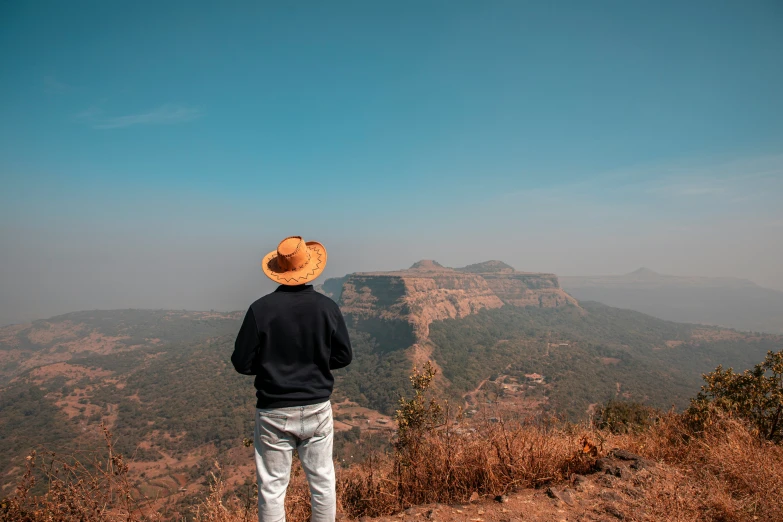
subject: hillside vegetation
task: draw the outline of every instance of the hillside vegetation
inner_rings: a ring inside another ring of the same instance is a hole
[[[527,374],[538,374],[544,377],[544,392],[548,398],[547,410],[564,414],[575,420],[585,416],[590,404],[602,403],[614,398],[636,401],[660,408],[685,407],[689,398],[698,390],[701,375],[723,362],[728,366],[748,368],[768,351],[782,346],[780,338],[773,336],[755,336],[664,321],[636,312],[611,308],[597,303],[582,302],[584,312],[573,307],[550,309],[507,307],[495,310],[485,310],[460,320],[448,320],[432,324],[430,331],[434,360],[438,362],[450,384],[447,389],[450,395],[459,396],[475,388],[483,379],[502,374],[524,382]]]
[[[479,518],[491,522],[522,516],[525,520],[550,520],[553,516],[595,521],[610,517],[623,520],[732,521],[771,520],[783,519],[783,448],[757,430],[760,420],[748,408],[737,408],[719,398],[723,373],[720,367],[706,378],[706,383],[688,411],[681,414],[650,411],[650,422],[620,430],[588,424],[563,423],[547,416],[523,418],[495,409],[494,416],[468,419],[428,395],[436,372],[428,362],[422,371],[414,370],[410,380],[414,390],[401,399],[396,416],[397,426],[392,452],[368,452],[361,463],[338,471],[338,511],[341,517],[378,517],[382,520],[414,521],[420,516],[447,521]],[[161,519],[151,499],[134,492],[128,477],[128,462],[114,450],[110,433],[105,430],[108,451],[96,453],[92,462],[80,462],[50,454],[30,455],[15,494],[0,504],[0,520],[34,521],[55,520],[106,521],[111,520],[140,521]],[[175,517],[199,521],[246,522],[257,518],[252,489],[227,483],[214,467],[209,494],[189,509],[178,509]],[[769,399],[773,413],[783,407],[779,390],[783,380],[783,353],[769,353],[764,363],[744,375],[752,379],[768,379],[769,388],[760,388],[749,381],[737,381],[733,395],[742,405]],[[286,501],[287,520],[297,522],[309,519],[309,497],[299,464],[296,459]],[[31,495],[39,469],[48,485],[42,496]]]

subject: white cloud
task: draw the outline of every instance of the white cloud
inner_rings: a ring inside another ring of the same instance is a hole
[[[168,125],[189,122],[201,117],[202,113],[199,109],[178,105],[167,104],[142,113],[111,117],[105,117],[102,110],[96,107],[92,107],[77,115],[80,120],[88,121],[95,129],[112,129],[125,128],[137,125]]]
[[[692,196],[712,196],[724,194],[726,191],[723,180],[691,180],[687,181],[665,180],[663,184],[650,187],[647,191],[652,194],[683,197]]]
[[[568,183],[507,192],[500,196],[501,200],[526,200],[553,204],[579,201],[613,205],[638,204],[640,200],[667,199],[684,203],[697,198],[701,200],[720,199],[734,203],[747,202],[759,198],[783,195],[783,155],[767,155],[762,156],[738,158],[730,160],[695,161],[634,167],[593,175]]]
[[[55,93],[64,92],[70,90],[71,86],[62,81],[53,75],[47,75],[43,77],[43,82],[44,90],[48,93]]]

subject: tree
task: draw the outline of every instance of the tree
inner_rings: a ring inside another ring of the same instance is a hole
[[[692,400],[689,412],[694,420],[702,424],[709,422],[710,412],[716,410],[727,412],[745,419],[752,424],[760,436],[775,442],[783,442],[783,350],[776,352],[769,351],[764,361],[753,368],[742,373],[735,373],[732,368],[724,371],[721,365],[714,371],[703,376],[707,384],[703,386],[696,398]]]
[[[437,372],[431,362],[427,361],[424,365],[422,372],[415,366],[409,378],[414,392],[413,399],[399,398],[399,407],[395,415],[397,426],[396,439],[394,443],[395,455],[394,463],[397,482],[397,493],[400,506],[404,507],[404,499],[410,497],[411,490],[419,492],[424,490],[420,483],[418,465],[422,463],[426,449],[426,436],[441,424],[447,414],[437,400],[425,397]]]
[[[597,427],[601,429],[607,429],[615,433],[628,433],[640,431],[652,425],[655,413],[654,409],[637,402],[632,402],[620,401],[612,399],[603,406],[598,409],[594,422]]]
[[[404,397],[399,398],[399,408],[394,416],[397,423],[397,439],[395,446],[399,453],[416,454],[423,435],[438,426],[443,421],[443,411],[441,405],[433,398],[427,399],[425,395],[431,384],[436,372],[431,362],[427,360],[421,372],[415,366],[409,378],[415,395],[411,400]]]

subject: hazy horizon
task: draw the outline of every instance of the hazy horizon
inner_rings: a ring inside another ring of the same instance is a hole
[[[260,271],[260,258],[288,234],[324,242],[329,252],[328,267],[319,281],[352,272],[401,269],[424,257],[455,267],[497,258],[522,271],[551,272],[560,276],[621,275],[645,266],[661,274],[741,278],[783,291],[783,96],[783,6],[778,2],[663,2],[648,6],[617,2],[536,4],[455,2],[336,3],[270,7],[254,3],[223,5],[172,2],[123,6],[89,2],[3,3],[0,12],[0,326],[86,309],[144,308],[240,310],[275,286]]]
[[[75,299],[85,306],[72,305],[68,303],[59,303],[47,306],[43,311],[28,310],[26,314],[19,313],[18,308],[10,309],[10,317],[19,316],[13,320],[4,322],[0,320],[0,327],[43,319],[73,312],[92,310],[133,309],[157,309],[203,311],[213,310],[223,312],[243,311],[253,300],[274,290],[277,285],[264,277],[259,266],[258,271],[255,275],[256,280],[248,280],[252,287],[240,289],[232,287],[233,295],[225,299],[226,290],[218,288],[215,293],[219,298],[214,300],[223,305],[209,306],[210,296],[204,297],[194,295],[184,296],[172,294],[168,296],[169,300],[157,305],[154,297],[147,300],[136,295],[130,296],[123,294],[105,294],[110,298],[101,302],[89,296],[80,301]],[[335,270],[332,261],[322,276],[312,283],[317,285],[332,277],[339,277],[355,272],[364,272],[406,269],[416,261],[424,258],[411,258],[411,262],[400,266],[390,266],[387,262],[370,269],[361,268],[345,271]],[[618,276],[630,273],[641,268],[646,268],[662,275],[684,276],[704,276],[704,274],[688,274],[664,273],[646,266],[641,266],[636,269],[615,273],[567,274],[555,273],[558,277],[599,276]],[[454,264],[444,263],[436,258],[432,258],[445,266],[455,268],[478,262],[490,260],[489,258]],[[705,277],[738,277],[730,275],[715,275]],[[195,306],[183,305],[187,302],[199,303]],[[779,291],[783,289],[769,286],[767,288]],[[99,302],[100,306],[91,306],[92,302]],[[550,270],[534,270],[538,272],[553,272]],[[518,270],[531,271],[514,266]],[[752,279],[741,277],[756,284]],[[219,294],[224,294],[222,301]],[[3,308],[4,314],[9,312]],[[132,307],[130,302],[136,302]],[[232,300],[238,304],[232,304]]]

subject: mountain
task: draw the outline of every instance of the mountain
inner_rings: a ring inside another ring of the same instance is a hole
[[[663,275],[646,268],[641,268],[626,275],[565,277],[560,278],[563,287],[577,299],[596,301],[612,306],[631,309],[664,319],[695,323],[718,325],[742,330],[770,332],[779,334],[783,333],[783,292],[763,288],[748,280],[733,278],[690,277]]]
[[[431,359],[441,371],[436,384],[443,394],[470,407],[487,388],[506,390],[500,395],[522,407],[551,409],[575,418],[588,414],[593,405],[617,396],[665,408],[686,406],[688,398],[698,391],[702,374],[720,364],[748,367],[780,342],[780,337],[746,334],[727,329],[675,323],[595,303],[579,302],[561,288],[557,276],[550,274],[519,272],[501,261],[490,261],[455,269],[444,267],[435,261],[420,261],[408,269],[393,272],[359,273],[325,281],[319,289],[340,303],[357,349],[354,363],[338,378],[339,392],[370,408],[392,413],[399,395],[407,389],[408,368]],[[544,376],[529,394],[529,375]],[[635,273],[636,280],[656,277],[648,270]]]
[[[423,260],[413,264],[409,269],[389,272],[355,273],[342,278],[326,280],[319,289],[337,301],[356,329],[369,331],[376,327],[393,328],[399,333],[401,342],[427,340],[429,325],[434,321],[466,317],[483,309],[499,308],[505,305],[551,308],[566,306],[578,306],[576,300],[562,290],[555,274],[518,272],[501,261],[490,261],[456,269],[445,267],[433,260]]]
[[[742,333],[724,328],[676,323],[591,302],[579,302],[561,288],[555,275],[520,272],[498,260],[450,269],[433,261],[422,261],[405,270],[375,273],[356,273],[325,281],[317,288],[339,302],[350,330],[355,358],[348,368],[337,371],[334,397],[336,454],[347,465],[369,445],[386,445],[400,394],[409,394],[411,366],[431,359],[439,370],[434,390],[470,415],[483,406],[526,414],[546,410],[574,419],[586,418],[596,405],[617,397],[660,407],[684,407],[699,388],[702,374],[721,364],[744,370],[762,359],[767,350],[779,350],[783,344],[780,336]],[[252,482],[252,448],[243,447],[242,438],[252,436],[252,413],[255,400],[252,379],[235,373],[229,361],[243,312],[227,313],[154,310],[85,311],[0,329],[0,496],[8,494],[23,467],[24,457],[31,448],[43,446],[65,453],[96,445],[101,421],[114,432],[118,450],[129,457],[134,488],[150,497],[187,503],[208,489],[208,470],[218,460],[226,480],[235,485]]]
[[[433,260],[421,260],[405,270],[386,272],[356,273],[340,278],[326,280],[319,289],[337,301],[346,319],[355,348],[355,361],[338,380],[339,391],[364,406],[387,413],[393,412],[399,396],[407,390],[410,367],[432,358],[434,346],[430,339],[430,325],[452,319],[460,321],[484,311],[499,310],[507,306],[549,309],[568,307],[581,310],[576,300],[563,291],[553,274],[519,272],[499,261],[490,261],[459,269],[448,268]],[[449,387],[450,382],[442,372],[440,381],[444,390]]]

